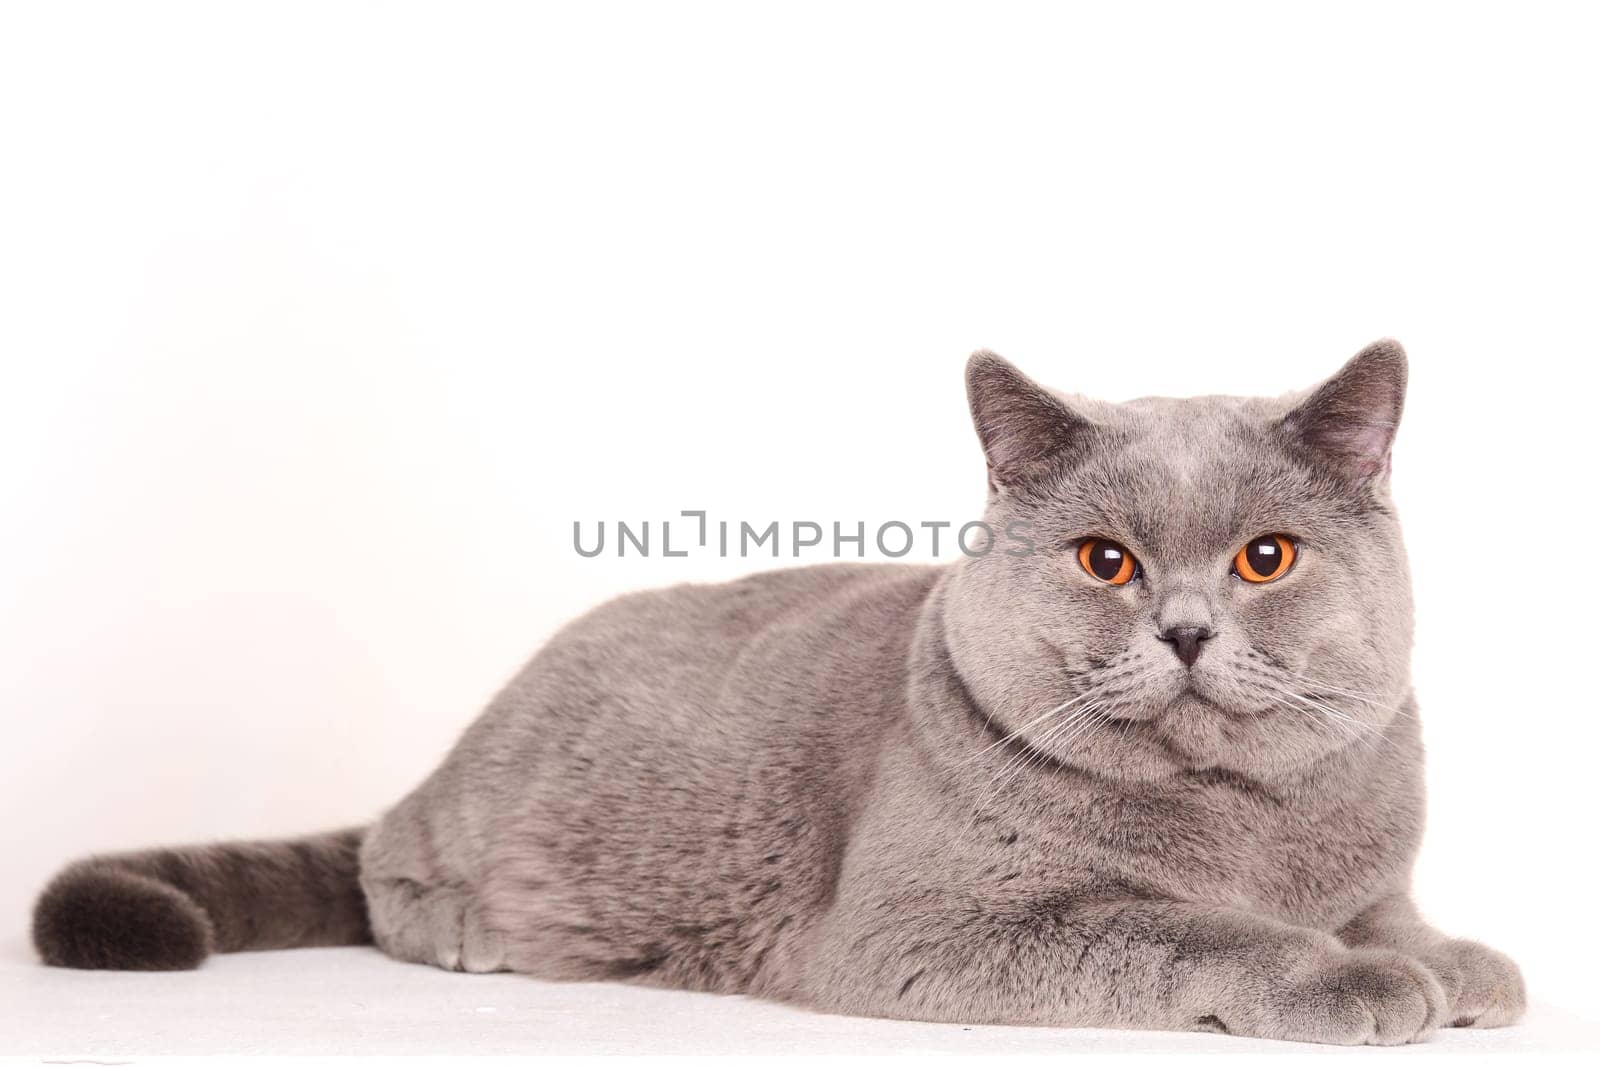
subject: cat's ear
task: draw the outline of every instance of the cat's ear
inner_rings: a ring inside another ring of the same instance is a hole
[[[1000,356],[982,349],[969,358],[966,374],[967,394],[973,420],[987,459],[991,486],[1013,486],[1049,469],[1054,461],[1080,441],[1090,426],[1087,421]]]
[[[1334,375],[1320,385],[1282,420],[1285,431],[1340,477],[1356,484],[1383,478],[1389,471],[1390,451],[1403,409],[1407,377],[1407,360],[1402,346],[1394,340],[1384,339],[1367,346]]]

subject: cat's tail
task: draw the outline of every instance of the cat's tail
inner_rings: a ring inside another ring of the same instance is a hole
[[[46,964],[91,969],[178,970],[195,968],[212,952],[371,943],[365,898],[358,882],[358,854],[364,830],[351,829],[297,839],[230,843],[90,857],[69,865],[48,884],[35,904],[33,942]]]

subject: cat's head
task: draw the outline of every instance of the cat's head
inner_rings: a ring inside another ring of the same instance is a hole
[[[1400,531],[1388,494],[1390,451],[1403,405],[1407,363],[1398,343],[1383,340],[1365,349],[1320,386],[1286,398],[1147,398],[1114,405],[1048,391],[990,352],[973,355],[967,373],[969,401],[990,474],[986,520],[995,531],[1014,530],[987,555],[961,563],[947,593],[946,635],[958,669],[995,727],[1058,759],[1108,774],[1150,778],[1207,767],[1267,775],[1293,770],[1345,745],[1371,744],[1407,698],[1412,621],[1409,582]]]

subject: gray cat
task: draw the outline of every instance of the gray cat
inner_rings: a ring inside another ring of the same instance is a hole
[[[996,552],[940,567],[835,564],[622,596],[562,630],[497,697],[432,776],[372,827],[287,842],[229,844],[93,858],[69,866],[40,896],[33,932],[45,962],[72,967],[190,969],[212,951],[373,942],[395,957],[463,971],[510,971],[765,996],[844,1013],[945,1021],[1185,1029],[1341,1044],[1418,1042],[1441,1026],[1504,1026],[1523,1012],[1523,980],[1506,956],[1427,927],[1409,897],[1409,874],[1423,825],[1422,749],[1407,669],[1412,626],[1408,571],[1386,482],[1407,372],[1400,345],[1373,344],[1313,392],[1285,399],[1193,398],[1104,403],[1049,392],[986,351],[967,366],[968,398],[991,476],[985,520],[997,531],[1024,522],[1035,552]]]

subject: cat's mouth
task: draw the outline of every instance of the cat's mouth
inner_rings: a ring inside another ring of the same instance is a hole
[[[1174,735],[1183,736],[1189,735],[1198,723],[1225,718],[1242,718],[1239,713],[1230,710],[1207,697],[1197,689],[1187,688],[1163,705],[1153,703],[1142,708],[1130,709],[1108,715],[1101,723],[1107,731],[1144,736],[1166,746]]]
[[[1226,710],[1191,684],[1185,686],[1168,705],[1166,714],[1170,716],[1182,716],[1196,713],[1205,714],[1225,714]]]
[[[1162,717],[1181,717],[1195,715],[1224,717],[1231,720],[1245,720],[1258,718],[1260,714],[1257,710],[1237,708],[1219,701],[1196,686],[1193,681],[1188,681],[1163,712]]]
[[[1119,729],[1146,728],[1156,727],[1167,721],[1179,721],[1197,716],[1237,715],[1190,683],[1185,685],[1163,702],[1159,699],[1132,702],[1108,714],[1103,721],[1105,725]]]

